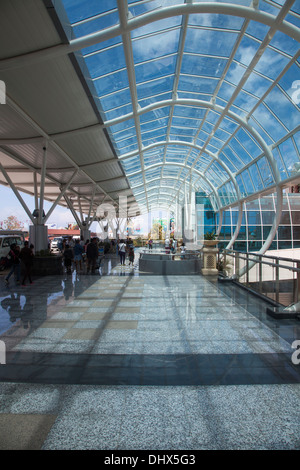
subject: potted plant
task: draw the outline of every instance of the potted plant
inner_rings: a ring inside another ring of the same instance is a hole
[[[218,244],[218,239],[216,233],[213,231],[209,232],[206,232],[204,235],[204,245],[207,246],[214,246]]]

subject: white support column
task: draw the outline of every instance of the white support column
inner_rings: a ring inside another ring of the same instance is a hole
[[[83,216],[81,204],[80,197],[78,194],[77,198],[79,209],[81,220],[82,223],[84,219]]]
[[[221,209],[217,212],[219,212],[219,222],[218,227],[216,233],[217,237],[219,237],[221,230],[223,222],[223,216],[224,212],[223,209]]]
[[[47,161],[47,143],[43,148],[43,157],[41,173],[40,192],[38,199],[38,193],[37,176],[34,172],[34,191],[36,207],[35,208],[38,212],[35,220],[33,221],[34,225],[29,227],[29,237],[30,241],[34,246],[36,252],[48,249],[48,227],[44,223],[44,194],[46,173]]]
[[[34,208],[37,209],[38,207],[38,189],[37,178],[37,174],[35,171],[33,175],[34,181],[34,196],[35,204]]]
[[[80,230],[80,236],[83,237],[83,241],[90,240],[91,232],[89,229],[89,226],[87,220],[83,222],[81,227]]]
[[[46,175],[47,159],[47,148],[45,145],[43,148],[43,156],[42,171],[41,175],[40,194],[39,209],[38,220],[38,224],[41,225],[43,224],[43,211],[44,199],[45,179]]]

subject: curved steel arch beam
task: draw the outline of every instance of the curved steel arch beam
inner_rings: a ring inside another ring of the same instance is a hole
[[[139,109],[137,114],[141,115],[153,110],[168,106],[184,105],[208,108],[229,117],[248,130],[248,131],[259,144],[263,150],[266,157],[270,165],[276,184],[280,184],[280,174],[276,163],[269,147],[257,131],[244,119],[231,111],[227,110],[223,107],[214,103],[201,100],[187,99],[171,99],[158,102]],[[133,113],[130,113],[121,117],[104,123],[105,127],[109,127],[116,124],[133,118]],[[239,189],[236,193],[239,194]]]
[[[283,203],[283,192],[281,187],[277,189],[277,195],[276,212],[271,229],[267,238],[263,245],[257,254],[262,256],[267,251],[271,244],[273,240],[279,225],[282,211]],[[256,265],[256,261],[252,260],[249,264],[241,269],[239,273],[239,277],[242,277],[245,273],[250,271],[252,267]],[[230,249],[233,244],[229,244],[225,249]]]
[[[238,236],[241,226],[243,214],[243,202],[239,202],[238,207],[238,213],[239,211],[238,219],[235,231],[230,241],[225,248],[226,249],[228,250],[231,249],[231,248],[235,242]]]
[[[221,202],[217,192],[215,188],[212,183],[208,180],[206,176],[202,174],[199,170],[196,169],[192,170],[207,183],[212,189],[218,202],[218,205],[220,209],[221,207]],[[149,182],[164,179],[173,179],[177,181],[178,181],[178,178],[170,175],[171,176],[167,176],[164,178],[158,177],[151,180],[149,180]],[[143,183],[138,185],[131,188],[133,191],[137,188],[143,186]],[[183,164],[176,164],[176,166],[178,166],[182,168],[188,168]],[[174,164],[168,162],[163,165],[172,165]],[[162,163],[158,164],[154,164],[153,166],[157,166],[162,165],[164,164]],[[183,191],[179,189],[179,190],[176,190],[178,195],[178,193],[180,191],[184,192]],[[194,185],[192,182],[192,184],[195,190],[197,189]],[[166,187],[168,186],[164,186],[162,187]],[[140,173],[140,169],[139,172],[137,173]],[[174,189],[176,188],[171,188]]]
[[[150,149],[161,146],[174,145],[178,145],[190,147],[194,148],[199,151],[203,150],[199,145],[187,142],[181,141],[169,141],[167,142],[159,142],[152,144],[148,146],[143,149],[144,153]],[[236,192],[237,198],[238,202],[241,198],[240,192],[234,176],[227,166],[214,154],[208,150],[204,151],[223,168],[226,172],[234,185]],[[161,162],[156,164],[146,167],[144,171],[146,171],[151,168],[155,168],[157,166],[163,166],[170,165],[177,166],[191,170],[191,169],[199,174],[199,176],[204,177],[204,175],[200,172],[194,168],[177,162]],[[139,151],[137,150],[127,154],[120,158],[120,160],[126,159],[138,155]],[[128,177],[136,175],[142,172],[142,170],[138,170],[138,171],[131,174],[125,175]]]
[[[221,207],[221,202],[218,194],[216,190],[210,181],[203,175],[198,171],[200,170],[195,170],[195,171],[199,176],[203,178],[204,181],[208,184],[215,196],[218,203],[218,206]],[[173,179],[177,181],[179,180],[174,176],[166,176],[166,179]],[[159,177],[155,178],[151,179],[153,180],[149,180],[149,183],[153,181],[159,181],[162,179]],[[132,189],[133,191],[137,188],[144,186],[143,184],[139,184],[139,185],[133,187]],[[170,186],[163,186],[162,189],[165,188],[169,188],[174,190],[178,192],[175,188],[171,188]],[[195,188],[194,186],[195,191],[197,190],[196,186]],[[172,195],[173,199],[175,198]],[[181,192],[183,193],[182,189]],[[202,186],[200,185],[199,185],[200,187]],[[157,186],[153,187],[156,188],[156,187]],[[151,191],[152,187],[150,190]]]
[[[262,247],[259,251],[258,254],[263,254],[267,251],[271,244],[277,231],[279,225],[282,212],[283,202],[283,192],[282,187],[278,187],[277,190],[276,212],[272,226],[268,236]]]
[[[274,175],[276,184],[280,182],[280,175],[275,161],[272,155],[272,153],[269,147],[260,135],[246,120],[229,110],[224,111],[226,108],[211,102],[201,100],[189,99],[180,99],[173,99],[161,101],[147,106],[138,110],[137,114],[141,115],[153,110],[165,107],[180,105],[184,105],[207,108],[229,117],[247,130],[260,145],[264,151],[265,155],[269,162]],[[105,127],[109,127],[116,124],[133,118],[133,112],[110,121],[106,121],[104,124]]]
[[[188,4],[171,6],[147,13],[136,18],[128,19],[124,27],[117,25],[98,32],[87,35],[77,39],[72,40],[67,44],[61,44],[31,52],[0,60],[0,70],[4,70],[26,66],[30,66],[37,63],[66,55],[97,44],[98,43],[108,40],[142,27],[150,23],[174,16],[193,14],[221,14],[240,17],[258,22],[271,27],[276,23],[276,17],[268,13],[264,12],[252,7],[247,7],[232,4],[203,2],[199,4]],[[300,29],[286,21],[282,21],[282,23],[277,25],[277,30],[300,42]]]
[[[263,255],[267,251],[275,237],[280,221],[282,212],[283,202],[283,194],[282,187],[277,186],[277,196],[276,211],[271,229],[267,238],[261,248],[258,252],[259,255]],[[241,225],[243,213],[243,202],[239,202],[239,213],[237,226],[234,234],[232,238],[228,244],[225,248],[227,250],[231,249],[237,238]],[[249,264],[249,269],[255,265],[255,262]],[[245,272],[245,268],[241,273],[241,276]]]

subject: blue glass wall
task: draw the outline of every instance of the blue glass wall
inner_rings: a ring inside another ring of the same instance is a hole
[[[197,240],[204,240],[204,234],[208,232],[216,232],[216,214],[214,210],[210,201],[209,197],[207,197],[205,193],[201,192],[195,193],[196,201],[197,225]]]
[[[244,203],[244,207],[241,228],[233,249],[241,251],[258,251],[262,246],[268,236],[275,216],[276,204],[276,195],[271,195],[250,202]],[[300,248],[300,194],[292,193],[286,193],[284,196],[282,213],[280,223],[275,237],[269,249],[274,250]],[[215,214],[206,196],[201,193],[196,193],[197,223],[197,229],[198,241],[203,240],[203,234],[207,231],[216,230],[216,225],[219,221],[219,215]],[[219,248],[224,248],[231,239],[234,233],[238,219],[238,211],[235,207],[223,212],[223,221],[221,231],[219,237]]]

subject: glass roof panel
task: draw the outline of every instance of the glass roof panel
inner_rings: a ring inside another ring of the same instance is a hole
[[[104,111],[110,110],[116,108],[125,104],[130,104],[131,100],[130,91],[128,87],[127,89],[116,92],[102,97],[101,102],[102,107]]]
[[[145,62],[139,64],[135,66],[135,75],[137,84],[150,80],[163,77],[172,75],[175,73],[175,69],[177,57],[174,53],[173,55],[169,55]]]
[[[171,6],[177,4],[182,4],[186,2],[183,0],[130,0],[128,2],[130,12],[131,12],[133,16],[138,16],[144,13],[155,10],[162,7],[163,6]]]
[[[137,86],[137,91],[139,101],[140,100],[147,97],[154,95],[156,95],[170,91],[172,90],[174,77],[172,76],[168,76],[170,77],[165,77],[157,79],[142,83],[142,84]]]
[[[195,13],[187,15],[187,25],[180,14],[160,19],[159,14],[169,6],[189,4],[183,0],[134,0],[118,2],[114,0],[63,0],[70,22],[73,26],[73,37],[84,38],[86,34],[108,31],[120,21],[128,21],[128,28],[102,42],[96,42],[82,50],[88,73],[87,80],[115,149],[122,161],[123,168],[140,201],[146,203],[146,191],[150,188],[149,200],[172,202],[185,183],[185,178],[214,198],[212,187],[216,188],[224,205],[236,201],[237,195],[228,173],[212,156],[221,161],[236,178],[242,197],[261,191],[276,183],[263,149],[270,145],[281,179],[299,176],[299,137],[291,138],[299,123],[300,84],[298,62],[292,56],[298,52],[298,41],[292,37],[295,29],[287,34],[275,30],[280,23],[275,21],[284,1],[261,0],[257,8],[258,20],[260,10],[274,16],[274,30],[261,22],[223,13]],[[294,3],[284,20],[299,27],[298,2]],[[134,21],[152,12],[157,12],[156,20],[134,29]],[[252,7],[252,0],[226,0],[213,3],[229,3]],[[162,145],[169,141],[182,141],[192,145]],[[265,141],[265,147],[257,141],[251,127]],[[167,199],[168,190],[163,186],[170,186],[175,192]],[[201,177],[201,172],[209,180],[210,184]],[[205,2],[192,1],[193,6]],[[190,100],[196,100],[192,106]]]
[[[296,54],[299,48],[299,43],[295,39],[288,37],[279,31],[277,31],[270,43],[273,46],[277,49],[287,54],[292,55]]]
[[[117,10],[114,10],[110,12],[102,13],[98,14],[91,18],[87,21],[83,21],[77,22],[73,25],[73,31],[76,37],[81,37],[115,25],[119,23],[119,16]],[[94,48],[88,48],[83,50],[84,54],[92,51],[98,48],[92,47]]]
[[[279,150],[286,166],[289,176],[297,176],[299,173],[300,166],[299,161],[299,157],[297,154],[297,152],[292,140],[291,139],[287,139],[287,140],[280,144],[279,146]]]
[[[179,79],[178,92],[185,91],[189,92],[191,96],[189,97],[196,99],[201,99],[196,95],[200,93],[212,95],[216,88],[218,82],[216,77],[211,78],[202,76],[197,76],[186,74],[181,74]]]
[[[189,15],[189,19],[188,21],[189,25],[194,25],[203,26],[208,28],[227,29],[225,28],[231,29],[240,30],[244,20],[241,18],[219,14],[207,14],[193,14]],[[248,0],[241,3],[250,5],[251,1],[252,0]],[[235,3],[234,1],[230,3]]]
[[[84,20],[93,18],[96,15],[105,13],[109,12],[113,10],[117,10],[117,0],[113,0],[101,2],[98,0],[63,0],[63,4],[71,24]]]
[[[94,80],[94,85],[97,93],[99,97],[100,97],[112,92],[121,90],[129,86],[128,80],[128,76],[125,67],[124,69],[116,72],[112,74],[107,74],[100,78]]]
[[[122,45],[117,45],[112,48],[104,50],[95,54],[87,56],[85,59],[91,78],[95,78],[103,76],[117,71],[126,67],[126,64],[124,52]]]
[[[265,101],[269,108],[277,117],[284,125],[286,127],[290,130],[294,129],[299,123],[299,117],[295,112],[295,105],[291,99],[283,94],[281,90],[277,87],[270,91],[269,95],[266,97]]]
[[[272,172],[269,164],[266,158],[264,157],[263,157],[257,161],[257,166],[260,172],[260,173],[264,187],[268,187],[274,183],[274,180]]]
[[[185,47],[184,51],[187,53],[201,53],[201,55],[205,55],[218,56],[226,58],[230,56],[232,48],[237,38],[237,33],[214,30],[201,29],[189,27],[186,34]]]
[[[162,33],[153,35],[149,37],[142,38],[132,41],[133,57],[134,63],[137,64],[142,63],[148,60],[152,60],[155,58],[163,57],[169,54],[177,53],[180,30],[178,27],[177,29]]]

